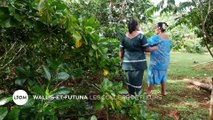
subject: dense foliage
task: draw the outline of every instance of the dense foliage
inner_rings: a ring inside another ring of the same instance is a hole
[[[212,22],[213,14],[213,1],[211,0],[194,0],[180,3],[179,7],[175,5],[175,0],[168,0],[167,2],[167,6],[165,7],[164,8],[163,3],[167,1],[163,0],[162,0],[159,5],[162,9],[161,13],[166,12],[175,13],[180,17],[177,17],[176,27],[178,25],[184,24],[188,26],[189,28],[193,28],[198,37],[201,37],[202,39],[202,40],[201,44],[205,45],[205,46],[212,57],[213,57],[212,48],[213,50],[213,39],[212,41],[213,36],[211,35],[213,35],[212,30],[213,32],[213,20]]]
[[[148,0],[130,0],[132,1],[126,0],[87,0],[89,1],[82,0],[78,0],[78,2],[74,2],[71,6],[71,10],[73,11],[76,16],[88,16],[86,17],[96,16],[96,19],[100,22],[101,26],[101,30],[105,37],[115,37],[115,39],[118,35],[118,33],[125,32],[125,29],[126,23],[128,19],[133,17],[138,19],[141,23],[145,23],[149,21],[152,21],[152,14],[158,9]]]
[[[89,118],[93,120],[97,119],[94,115],[99,118],[98,113],[106,111],[106,118],[110,118],[109,113],[114,113],[116,117],[122,115],[131,119],[150,119],[155,117],[147,112],[144,100],[144,96],[137,96],[136,99],[127,99],[117,98],[118,96],[127,92],[123,86],[123,78],[118,57],[119,35],[126,30],[125,24],[130,16],[139,19],[142,26],[146,24],[145,28],[149,29],[145,34],[149,37],[151,31],[147,23],[153,21],[152,16],[155,11],[159,10],[160,6],[156,7],[148,0],[92,0],[14,0],[0,0],[0,54],[0,90],[2,90],[0,96],[0,119],[63,119],[67,118],[80,119]],[[66,100],[60,101],[48,99],[38,100],[33,99],[33,96],[30,96],[28,103],[23,106],[18,106],[13,103],[11,95],[18,89],[24,89],[30,95],[41,95],[47,97],[58,95],[99,95],[99,100]],[[175,30],[171,31],[177,46],[173,48],[177,48],[186,44],[178,43],[182,36]],[[206,23],[212,22],[208,20]]]
[[[151,37],[149,36],[154,35],[154,26],[157,22],[162,21],[166,21],[169,26],[166,33],[170,37],[172,44],[172,49],[173,51],[177,51],[193,53],[202,53],[207,52],[206,48],[201,44],[202,40],[200,37],[197,37],[197,34],[194,32],[198,29],[196,28],[189,28],[187,25],[183,24],[177,25],[176,21],[177,15],[170,15],[168,18],[168,15],[164,13],[163,14],[154,16],[153,21],[153,23],[150,23],[142,25],[142,30],[146,31],[145,32],[146,37]]]
[[[143,104],[138,100],[109,100],[104,98],[109,95],[113,97],[126,92],[123,88],[119,62],[117,55],[119,40],[115,39],[118,32],[116,32],[117,23],[122,22],[123,18],[127,18],[133,15],[144,20],[148,18],[151,14],[144,14],[141,17],[137,16],[152,6],[149,1],[142,2],[138,0],[134,2],[121,1],[117,2],[92,1],[71,1],[71,2],[55,0],[6,0],[0,2],[0,39],[1,43],[0,48],[1,59],[0,64],[1,89],[3,92],[0,96],[0,103],[5,106],[0,108],[0,118],[13,119],[63,119],[67,117],[76,118],[86,118],[97,119],[92,115],[97,113],[95,105],[99,111],[107,109],[107,113],[117,110],[116,114],[129,114],[131,118],[137,119],[140,116],[144,116],[144,119],[151,117],[147,112]],[[28,103],[23,106],[18,106],[13,103],[11,95],[18,89],[24,89],[30,95],[40,95],[47,97],[58,95],[79,95],[97,94],[101,95],[104,100],[97,101],[83,100],[66,100],[60,101],[48,99],[35,100],[30,96]],[[116,6],[121,9],[120,2],[123,2],[124,7],[129,7],[132,9],[124,9],[118,12]],[[101,12],[93,9],[102,9],[103,6],[107,7]],[[130,105],[134,103],[143,105],[133,107]],[[116,18],[119,13],[123,13],[121,18]],[[144,5],[140,7],[139,2],[144,3]],[[108,10],[108,5],[111,5],[111,10]],[[112,15],[110,19],[104,17]],[[141,111],[140,114],[134,114],[138,111]],[[140,13],[135,12],[134,7],[138,12],[140,9]],[[88,7],[84,7],[87,3]],[[108,81],[109,79],[115,82]],[[110,31],[104,31],[108,29]]]

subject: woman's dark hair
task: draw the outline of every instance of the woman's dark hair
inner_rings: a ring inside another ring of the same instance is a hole
[[[163,33],[164,31],[165,33],[167,26],[168,28],[168,24],[165,22],[159,22],[157,23],[157,27],[159,27]]]
[[[135,19],[131,19],[128,23],[127,26],[128,24],[128,30],[130,34],[134,31],[137,30],[138,23]]]

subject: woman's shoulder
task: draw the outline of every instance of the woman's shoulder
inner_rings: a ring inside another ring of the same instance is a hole
[[[170,40],[169,36],[167,34],[164,34],[160,35],[161,40]]]
[[[153,35],[147,40],[149,40],[160,41],[161,39],[161,37],[157,34]]]
[[[128,33],[125,34],[125,37],[131,40],[134,39],[138,39],[139,37],[139,39],[144,36],[142,33],[138,32],[133,35],[131,35]]]
[[[143,38],[145,35],[142,33],[140,32],[139,31],[138,36]]]

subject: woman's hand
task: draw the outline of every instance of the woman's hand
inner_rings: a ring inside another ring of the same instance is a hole
[[[157,50],[158,48],[158,46],[153,46],[152,48],[153,50]]]
[[[158,49],[158,46],[152,46],[154,47],[150,47],[144,50],[147,52],[150,52]]]

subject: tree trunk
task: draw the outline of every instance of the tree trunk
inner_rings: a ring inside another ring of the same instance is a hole
[[[111,4],[113,4],[112,0],[110,0],[110,2],[108,8],[109,8],[108,13],[109,14],[108,18],[110,22],[109,24],[108,22],[109,26],[112,26],[113,18],[112,9],[113,5]]]
[[[213,92],[211,92],[210,101],[209,115],[209,120],[213,120]],[[213,77],[212,79],[212,86],[213,84]]]
[[[211,5],[211,3],[212,5],[211,0],[209,0],[208,6],[208,10],[206,15],[204,19],[202,15],[203,15],[201,12],[201,18],[203,19],[202,26],[203,40],[206,47],[213,59],[213,52],[212,54],[211,49],[208,45],[208,42],[207,41],[212,39],[211,36],[209,36],[206,32],[206,28],[205,27],[207,20],[207,19],[211,19],[212,18],[208,18],[208,17],[212,11]],[[200,3],[202,3],[201,1]]]
[[[212,86],[206,83],[204,83],[192,80],[187,79],[183,79],[189,83],[199,87],[202,89],[207,91],[210,92],[212,91]]]
[[[213,59],[213,54],[210,47],[208,45],[207,40],[204,39],[209,38],[211,38],[209,36],[205,38],[204,36],[203,40],[205,45],[208,51],[212,57]],[[206,36],[208,35],[203,35]]]

